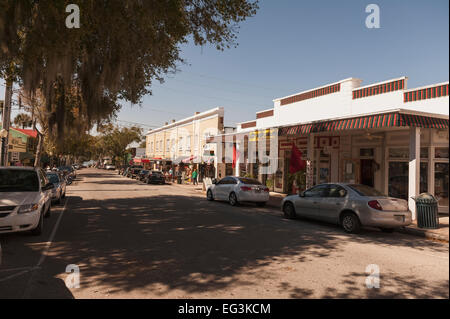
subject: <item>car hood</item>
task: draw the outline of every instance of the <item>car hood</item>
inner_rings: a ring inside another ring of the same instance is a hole
[[[2,194],[1,192],[0,206],[13,206],[22,205],[33,204],[39,201],[39,192],[3,192]]]

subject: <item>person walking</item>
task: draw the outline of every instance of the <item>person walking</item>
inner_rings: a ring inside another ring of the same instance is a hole
[[[197,169],[193,169],[195,170],[192,173],[193,186],[194,185],[198,185],[198,181],[197,180],[198,174]]]

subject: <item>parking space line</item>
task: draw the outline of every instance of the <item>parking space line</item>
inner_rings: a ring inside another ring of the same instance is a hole
[[[31,286],[34,279],[35,274],[35,270],[38,270],[42,264],[44,262],[56,234],[56,232],[60,224],[62,218],[66,209],[67,204],[70,200],[67,198],[64,205],[62,212],[61,212],[49,238],[49,239],[46,244],[46,246],[36,266],[25,272],[31,271],[31,276],[27,283],[26,288],[23,294],[22,298],[26,298],[27,299],[31,292]]]

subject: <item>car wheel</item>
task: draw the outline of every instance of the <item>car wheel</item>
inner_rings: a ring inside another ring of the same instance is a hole
[[[214,200],[213,194],[211,190],[208,190],[207,193],[207,200],[211,201],[215,201]]]
[[[266,202],[258,202],[255,204],[259,207],[264,207],[266,204]]]
[[[393,228],[380,228],[381,231],[387,233],[392,233],[396,230]]]
[[[359,233],[361,229],[361,224],[358,217],[353,213],[344,213],[341,220],[341,224],[345,232],[350,233]]]
[[[44,222],[43,218],[44,216],[43,212],[41,212],[39,219],[38,225],[33,229],[31,230],[31,234],[34,236],[38,236],[42,234],[43,230]]]
[[[288,219],[294,219],[296,218],[296,214],[295,209],[292,203],[288,202],[283,206],[283,209],[284,217]]]
[[[238,201],[235,193],[233,191],[229,196],[229,202],[231,206],[236,206],[238,205]]]

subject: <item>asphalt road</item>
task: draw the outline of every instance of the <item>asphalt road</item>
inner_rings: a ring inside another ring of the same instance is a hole
[[[53,207],[51,218],[46,220],[44,235],[36,237],[26,234],[0,235],[3,254],[0,269],[0,298],[449,298],[449,246],[445,244],[398,233],[388,234],[369,229],[358,235],[348,235],[336,226],[305,220],[286,220],[275,208],[258,208],[252,205],[232,207],[225,203],[206,201],[202,193],[179,185],[146,185],[110,172],[93,169],[84,169],[78,172],[77,181],[68,188],[66,201],[60,206]],[[66,271],[68,265],[76,265],[80,269],[79,288],[67,288],[65,281],[70,275]],[[376,264],[380,272],[379,288],[366,288],[369,264]]]

